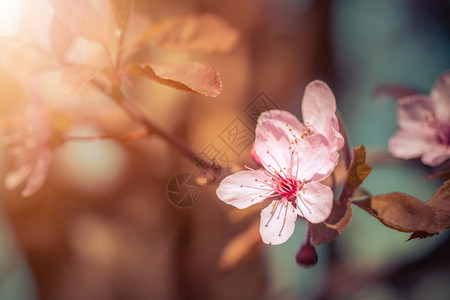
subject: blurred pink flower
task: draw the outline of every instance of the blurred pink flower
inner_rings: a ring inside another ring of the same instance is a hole
[[[52,156],[52,151],[50,147],[50,141],[52,134],[46,112],[44,109],[35,104],[30,104],[25,110],[23,118],[20,118],[18,124],[12,124],[13,128],[9,128],[9,132],[4,135],[3,138],[7,158],[11,161],[11,166],[7,172],[5,178],[5,186],[9,189],[15,189],[24,186],[20,196],[25,197],[29,197],[42,187],[48,172]]]
[[[336,165],[329,164],[330,156],[330,146],[325,136],[311,132],[290,114],[284,113],[277,116],[273,123],[269,118],[259,123],[256,129],[256,137],[254,145],[254,150],[263,167],[259,170],[252,170],[242,171],[227,177],[221,182],[216,192],[219,199],[240,209],[246,208],[267,199],[275,199],[261,213],[260,233],[264,242],[270,244],[280,244],[286,241],[293,233],[297,216],[303,217],[312,223],[319,223],[327,219],[331,212],[333,201],[333,193],[331,189],[317,181],[327,176],[322,174],[330,174]],[[283,122],[283,126],[279,126],[279,122]]]
[[[450,71],[447,71],[440,77],[431,90],[430,96],[422,95],[413,95],[404,97],[399,100],[397,109],[398,117],[398,123],[400,128],[389,141],[389,150],[393,156],[404,159],[408,159],[420,157],[423,163],[430,166],[436,166],[450,158]]]

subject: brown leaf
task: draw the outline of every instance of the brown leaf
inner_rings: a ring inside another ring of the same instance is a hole
[[[257,251],[263,244],[260,236],[259,229],[259,219],[249,226],[246,230],[235,237],[229,242],[223,251],[221,257],[219,261],[219,266],[220,270],[225,271],[231,270]]]
[[[193,63],[175,64],[132,64],[130,67],[129,72],[155,80],[163,84],[182,90],[196,93],[211,97],[216,97],[222,92],[222,85],[218,71],[215,67],[207,66],[197,62]]]
[[[447,180],[433,195],[427,204],[431,208],[432,208],[436,216],[437,222],[441,231],[445,229],[450,228],[450,180]]]
[[[333,208],[331,214],[326,221],[318,224],[310,224],[310,232],[313,244],[317,246],[334,240],[337,236],[341,234],[344,229],[349,225],[353,214],[351,205],[348,203],[337,204],[334,201]]]
[[[56,15],[67,27],[74,36],[81,36],[89,40],[96,42],[104,42],[113,36],[116,24],[115,23],[114,13],[108,0],[55,0],[50,0],[53,6]]]
[[[366,151],[364,145],[359,145],[353,149],[353,157],[349,168],[345,185],[342,193],[340,199],[341,201],[348,198],[352,196],[353,192],[361,185],[371,172],[372,168],[365,163],[366,157]]]
[[[440,230],[436,221],[436,217],[435,213],[431,207],[420,200],[412,196],[405,194],[396,192],[392,193],[372,196],[364,200],[355,201],[351,202],[369,213],[376,218],[386,226],[393,229],[403,232],[425,231],[429,233],[438,233]]]
[[[415,239],[423,239],[437,235],[437,233],[432,233],[432,234],[427,232],[421,231],[415,231],[417,232],[413,232],[409,239],[405,241],[409,241]]]
[[[61,70],[60,86],[63,96],[69,96],[82,85],[91,81],[94,77],[99,71],[97,68],[86,66],[71,66],[65,68]]]
[[[153,45],[167,50],[178,51],[191,51],[204,53],[219,52],[225,52],[230,50],[236,43],[238,36],[238,32],[217,16],[210,14],[202,14],[204,15],[186,16],[178,16],[161,21],[150,28],[144,35],[141,40],[142,45],[149,42]]]

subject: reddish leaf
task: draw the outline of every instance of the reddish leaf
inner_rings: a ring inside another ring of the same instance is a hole
[[[349,168],[345,185],[342,193],[340,199],[341,201],[350,197],[351,197],[355,190],[361,185],[371,172],[372,168],[365,163],[366,157],[366,151],[364,145],[359,145],[353,149],[353,157]]]
[[[375,217],[386,226],[404,232],[414,232],[408,240],[419,238],[424,238],[435,235],[446,229],[450,228],[450,180],[448,180],[435,192],[429,201],[425,203],[414,197],[401,193],[393,193],[373,196],[363,200],[352,202]]]
[[[415,231],[417,232],[413,232],[409,239],[405,241],[409,241],[413,239],[424,239],[433,236],[437,235],[437,233],[432,233],[432,234],[427,232],[421,231]]]
[[[317,246],[334,240],[337,236],[341,234],[344,229],[350,224],[351,219],[353,215],[352,208],[349,203],[338,204],[334,203],[333,208],[331,214],[326,221],[318,224],[310,224],[310,232],[313,244]]]
[[[352,202],[375,217],[386,226],[399,231],[405,232],[424,231],[430,233],[438,233],[440,230],[436,220],[436,216],[432,208],[428,205],[416,198],[406,194],[396,192],[393,193],[378,195],[362,200]]]
[[[96,42],[104,42],[113,36],[116,24],[115,23],[114,13],[108,0],[50,0],[53,6],[56,15],[67,27],[73,35],[81,36],[89,40]]]
[[[147,31],[141,39],[141,43],[145,44],[150,41],[155,46],[169,50],[178,51],[192,51],[205,53],[216,52],[224,52],[230,50],[236,43],[238,36],[238,32],[221,19],[211,14],[193,16],[179,16],[167,19],[156,24]]]
[[[435,221],[436,225],[440,231],[450,228],[450,180],[448,180],[436,191],[426,205],[433,210],[435,217]],[[423,231],[415,231],[408,240],[419,238],[421,239],[429,237],[438,234],[436,233],[431,233]]]
[[[223,271],[227,271],[235,267],[241,263],[251,255],[256,253],[259,248],[263,245],[260,235],[259,230],[259,220],[248,227],[246,230],[235,237],[229,242],[223,251],[221,257],[219,261],[219,268]]]
[[[206,96],[215,97],[221,93],[222,89],[222,85],[219,74],[216,68],[211,66],[207,66],[196,62],[195,63],[173,64],[131,64],[129,71],[138,75],[147,77],[161,83],[181,90],[198,93]]]
[[[433,195],[427,204],[434,210],[439,228],[442,230],[450,228],[450,180],[447,180]]]

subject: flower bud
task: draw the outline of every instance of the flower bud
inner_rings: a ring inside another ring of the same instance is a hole
[[[313,266],[317,263],[318,259],[318,256],[314,246],[309,243],[311,242],[307,241],[306,243],[302,245],[296,256],[296,260],[299,265],[303,267],[309,267]]]

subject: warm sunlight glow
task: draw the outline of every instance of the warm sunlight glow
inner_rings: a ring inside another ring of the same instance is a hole
[[[0,36],[8,36],[13,35],[17,31],[19,24],[19,6],[17,0],[0,0]]]

